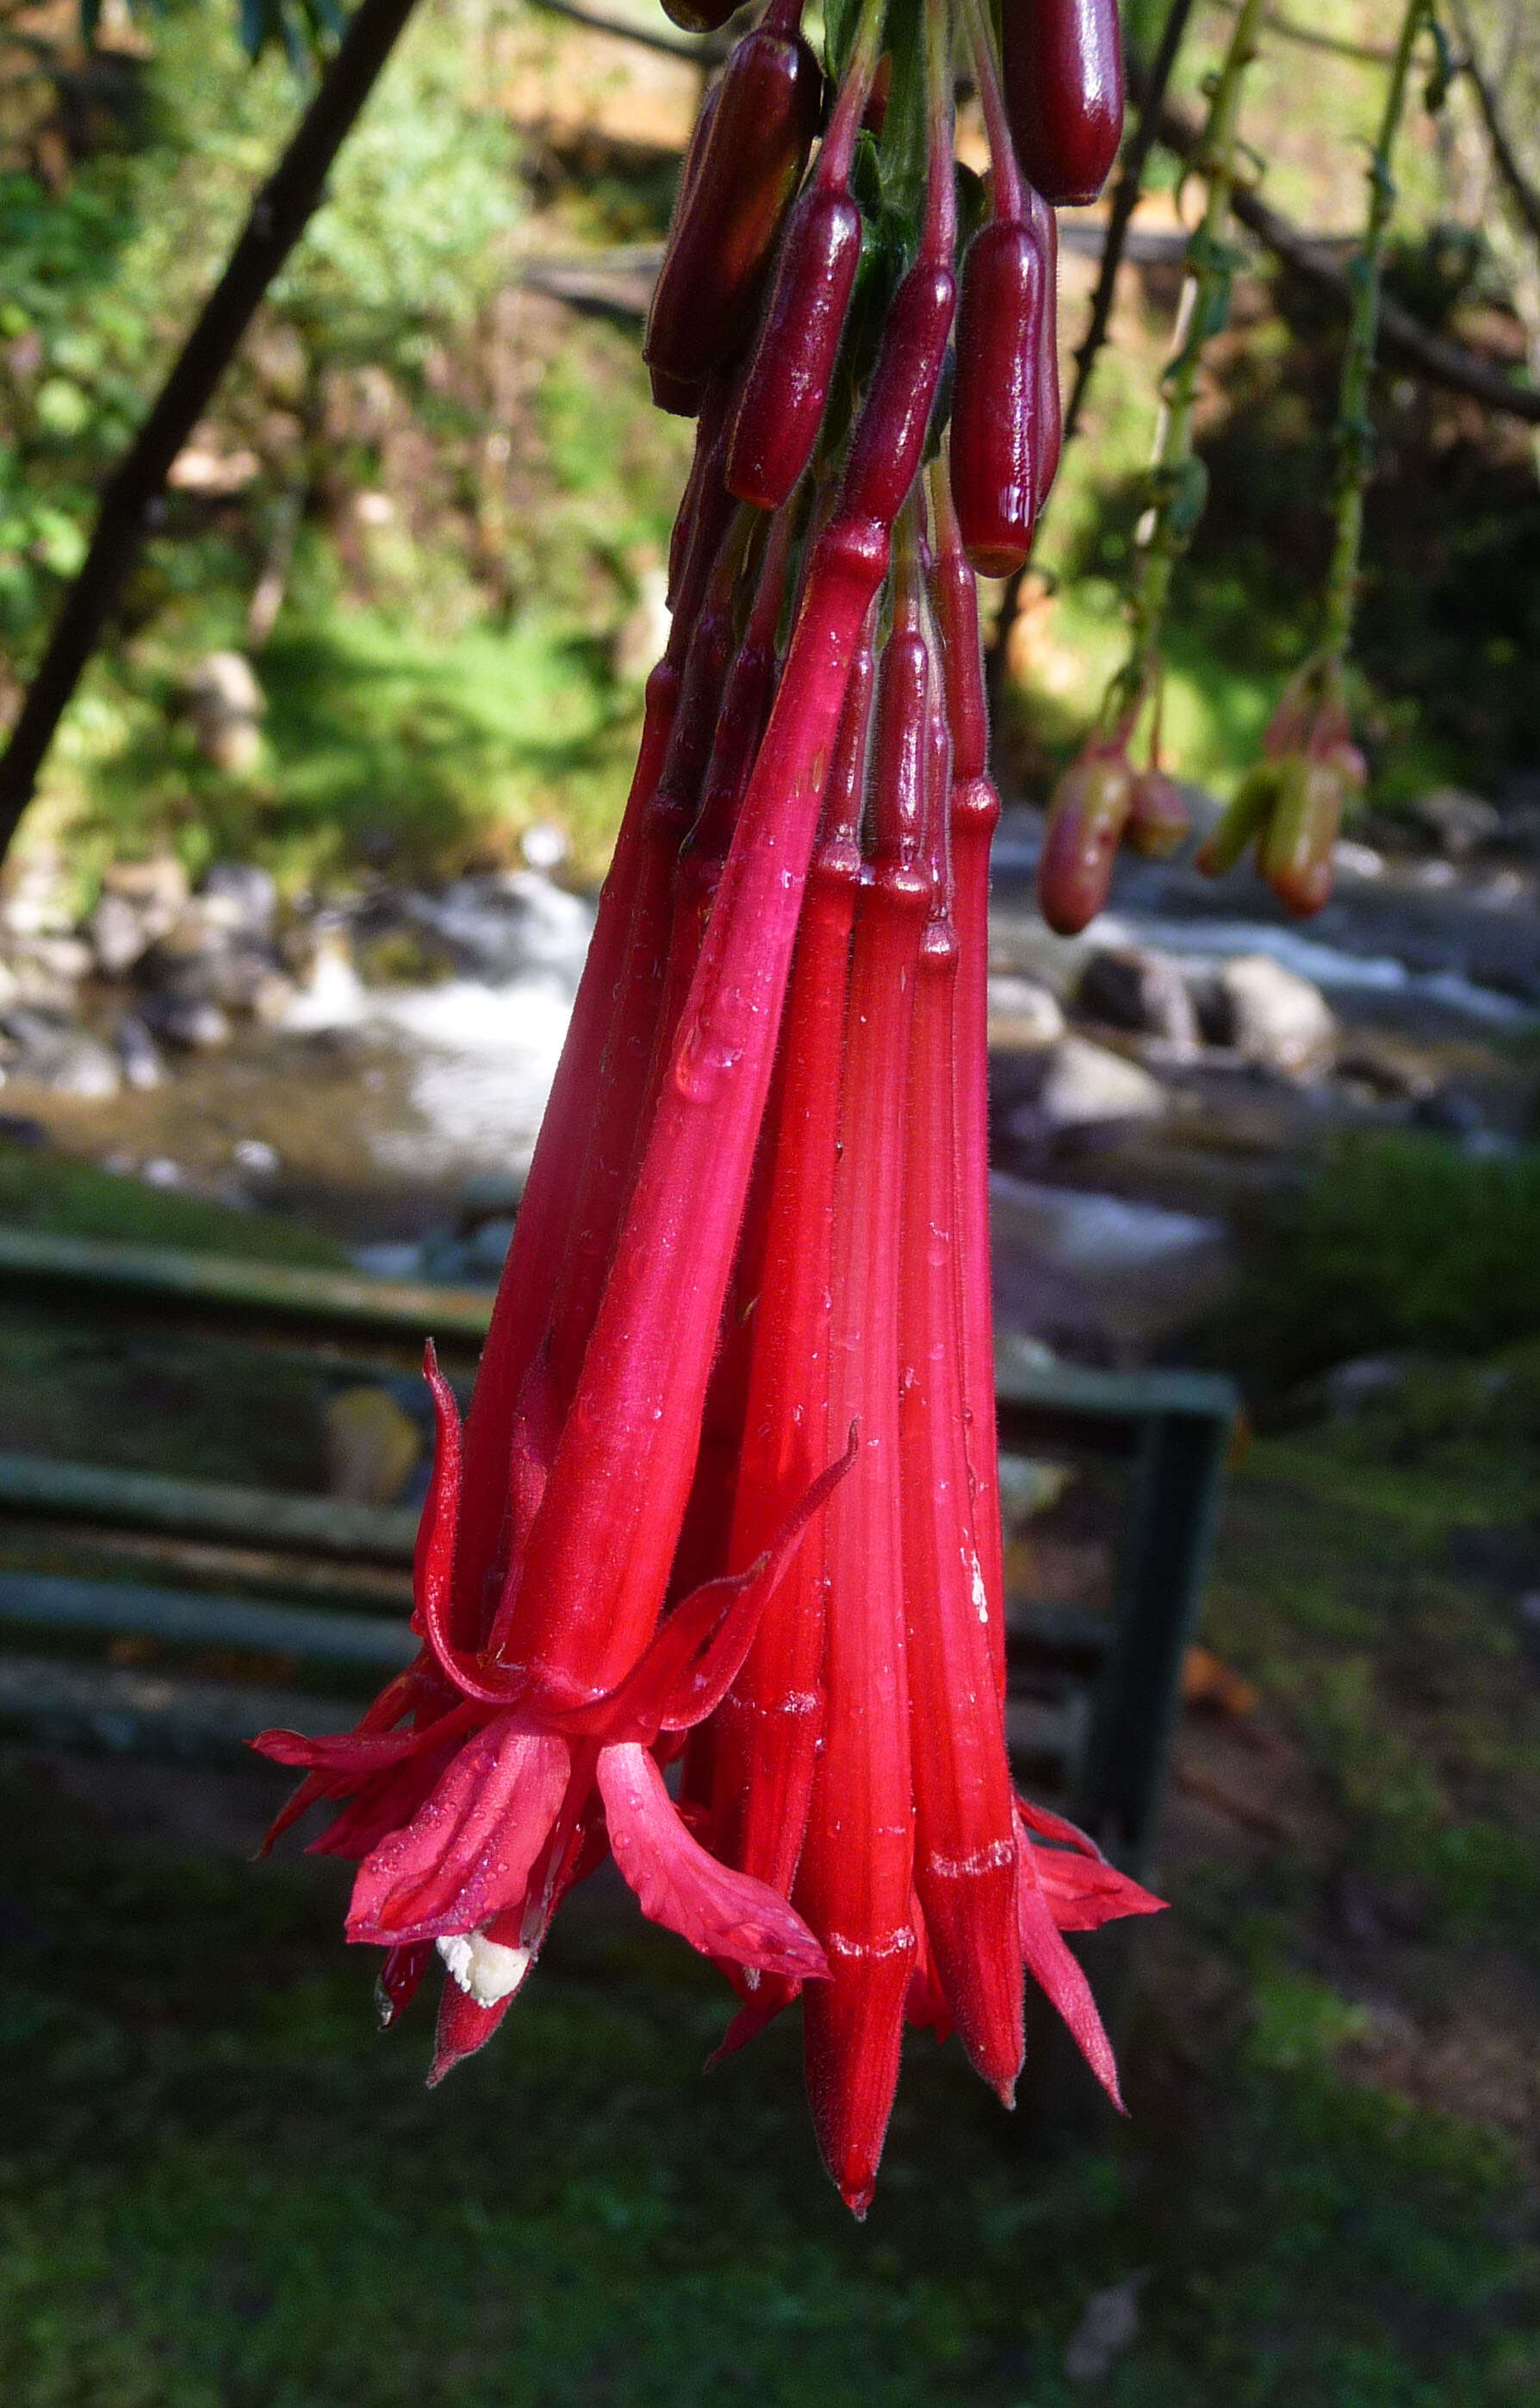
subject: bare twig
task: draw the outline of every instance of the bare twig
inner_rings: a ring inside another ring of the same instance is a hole
[[[1388,295],[1380,302],[1380,352],[1440,388],[1466,394],[1488,408],[1540,425],[1540,389],[1513,382],[1503,370],[1463,347],[1434,335]],[[1302,280],[1346,311],[1352,297],[1350,267],[1317,240],[1261,200],[1256,192],[1243,186],[1236,189],[1232,204],[1234,216],[1263,247]],[[1160,113],[1159,140],[1179,159],[1191,160],[1200,149],[1201,129],[1182,111],[1167,102]]]
[[[1468,10],[1457,0],[1455,14],[1463,52],[1460,68],[1474,90],[1488,135],[1494,162],[1512,200],[1533,240],[1540,245],[1540,192],[1526,175],[1512,144],[1504,113],[1495,90],[1479,59]]]
[[[166,473],[204,409],[269,286],[315,211],[333,162],[411,13],[415,0],[361,0],[343,38],[278,166],[252,204],[245,228],[137,437],[105,487],[86,559],[70,586],[0,765],[0,859],[7,850],[64,710],[94,651],[143,539],[161,515]]]
[[[732,43],[719,36],[694,38],[638,25],[634,22],[578,4],[578,0],[534,0],[534,5],[543,12],[563,18],[583,28],[610,35],[691,64],[709,65],[719,64],[728,56]]]

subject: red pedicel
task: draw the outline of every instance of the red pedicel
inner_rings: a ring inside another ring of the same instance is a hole
[[[797,8],[773,7],[768,20],[741,42],[728,63],[693,174],[682,189],[648,317],[642,353],[650,368],[673,389],[699,387],[712,369],[740,358],[751,337],[765,278],[787,207],[799,182],[817,124],[822,78],[815,59],[800,35],[775,30],[775,21],[796,22]]]
[[[1001,29],[1005,98],[1017,155],[1026,177],[1055,206],[1089,203],[1098,196],[1115,159],[1122,130],[1124,99],[1121,42],[1116,0],[1003,0]]]
[[[971,244],[964,263],[957,319],[951,446],[952,488],[965,551],[973,568],[983,575],[1004,578],[1024,563],[1029,551],[1036,504],[1037,415],[1042,339],[1043,265],[1037,243],[1025,223],[996,219],[983,226]]]

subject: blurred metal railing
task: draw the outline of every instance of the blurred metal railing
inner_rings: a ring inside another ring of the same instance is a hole
[[[65,1746],[219,1758],[270,1722],[330,1730],[354,1720],[360,1696],[411,1656],[410,1573],[414,1512],[21,1455],[0,1455],[0,1729]],[[1007,1460],[1095,1466],[1118,1491],[1108,1580],[1099,1602],[1072,1606],[1023,1591],[1007,1598],[1011,1734],[1021,1768],[1132,1870],[1144,1863],[1163,1784],[1184,1651],[1198,1615],[1236,1398],[1227,1380],[1184,1371],[1106,1371],[1027,1360],[1005,1340],[997,1379],[1000,1444]],[[491,1314],[489,1295],[0,1229],[0,1292],[108,1322],[180,1328],[309,1355],[323,1380],[346,1365],[414,1364],[430,1331],[465,1385]]]

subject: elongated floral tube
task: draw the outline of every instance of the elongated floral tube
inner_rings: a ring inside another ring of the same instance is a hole
[[[642,356],[667,392],[698,389],[712,369],[740,358],[752,335],[762,286],[786,209],[799,183],[817,122],[822,77],[813,53],[795,29],[799,8],[776,0],[765,21],[737,46],[717,89],[717,101],[692,175],[683,186],[647,320]]]
[[[575,1389],[606,1278],[644,1123],[669,959],[679,853],[698,810],[732,650],[734,585],[740,552],[730,534],[723,542],[706,601],[692,632],[668,752],[645,821],[643,853],[616,1011],[593,1098],[593,1140],[576,1194],[569,1199],[570,1228],[554,1297],[548,1298],[551,1319],[550,1369],[557,1412],[564,1412]]]
[[[910,482],[917,467],[952,307],[950,274],[921,341],[895,309],[857,424],[834,520],[816,539],[781,682],[740,819],[595,1332],[529,1546],[520,1629],[508,1653],[534,1684],[579,1698],[612,1686],[640,1655],[658,1613],[690,1484],[695,1439],[770,1072],[819,808],[862,624],[887,566],[895,456],[871,426],[879,407],[900,431]]]
[[[902,1197],[900,1396],[902,1540],[915,1836],[914,1877],[939,1985],[976,2071],[1011,2104],[1023,2054],[1023,1971],[1016,1900],[1016,1818],[1008,1764],[991,1608],[974,1534],[963,1379],[954,1037],[958,952],[946,889],[943,838],[949,792],[936,797],[938,890],[921,943],[914,997],[907,1109],[908,1150]]]
[[[990,1612],[997,1687],[1003,1698],[1005,1680],[1003,1569],[996,1424],[988,1176],[987,1020],[989,859],[1000,813],[999,796],[986,773],[988,727],[974,578],[964,557],[944,469],[932,474],[937,544],[930,589],[940,631],[952,739],[951,838],[954,924],[959,956],[954,999],[958,1275],[961,1297],[963,1383],[974,1530]]]
[[[1121,136],[1124,101],[1121,42],[1116,0],[1003,0],[1001,28],[1005,94],[1017,156],[1028,179],[1055,206],[1086,204],[1096,198],[1114,165]]]
[[[828,1415],[828,1344],[832,1232],[849,949],[861,871],[859,838],[874,666],[869,639],[853,667],[804,907],[788,1000],[777,1096],[772,1180],[730,1549],[734,1569],[753,1561],[784,1514],[835,1451]],[[731,1861],[789,1896],[802,1846],[822,1708],[824,1575],[821,1551],[809,1544],[766,1611],[741,1673],[724,1704],[713,1784],[714,1823],[719,1843]]]
[[[592,1137],[592,1094],[614,1010],[647,845],[644,825],[666,753],[681,687],[680,667],[665,658],[647,680],[641,743],[614,853],[603,888],[571,1019],[532,1159],[476,1381],[465,1438],[465,1479],[458,1533],[452,1627],[457,1643],[470,1650],[482,1644],[496,1609],[500,1574],[497,1560],[506,1510],[509,1436],[518,1395],[544,1326],[552,1287],[566,1241],[569,1213]]]
[[[852,961],[834,1217],[829,1406],[832,1427],[857,1425],[857,1465],[828,1503],[823,1531],[828,1598],[825,1726],[795,1899],[828,1957],[829,1980],[803,1997],[808,2092],[824,2159],[845,2201],[859,2215],[870,2201],[896,2086],[904,2009],[916,1944],[910,1911],[914,1853],[900,1481],[898,1316],[905,1095],[915,967],[931,882],[921,856],[929,675],[912,558],[882,666],[872,771],[877,857],[857,917]]]

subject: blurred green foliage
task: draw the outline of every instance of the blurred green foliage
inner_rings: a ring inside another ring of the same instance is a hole
[[[1451,1354],[1478,1351],[1540,1328],[1540,1149],[1526,1148],[1511,1156],[1475,1159],[1437,1135],[1361,1133],[1343,1139],[1312,1166],[1300,1183],[1272,1197],[1246,1236],[1246,1264],[1212,1340],[1223,1357],[1243,1363],[1266,1391],[1276,1391],[1352,1356],[1412,1350]]]

